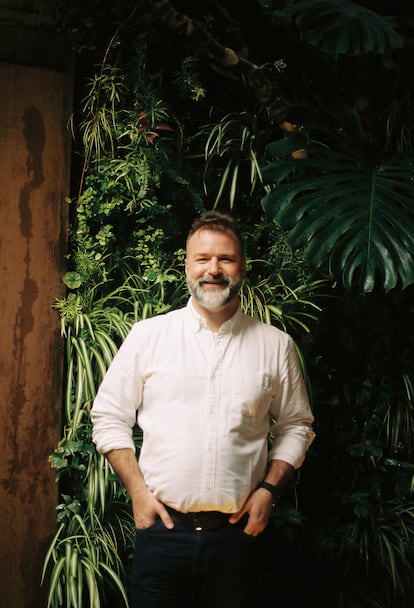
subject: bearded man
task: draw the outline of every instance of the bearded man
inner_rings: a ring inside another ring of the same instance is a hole
[[[314,434],[312,430],[313,417],[292,340],[286,333],[244,314],[240,308],[239,293],[246,269],[242,240],[232,217],[211,210],[196,219],[188,235],[185,268],[190,297],[186,307],[135,324],[113,361],[100,387],[92,409],[93,435],[98,451],[105,454],[130,496],[136,528],[136,541],[132,575],[131,608],[244,608],[256,606],[257,567],[261,540],[273,507],[277,504],[281,489],[303,461]],[[138,456],[131,431],[137,423],[143,432],[143,442]]]

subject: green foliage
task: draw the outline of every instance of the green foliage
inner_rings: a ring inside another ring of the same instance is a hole
[[[176,72],[175,77],[175,84],[178,88],[183,96],[183,97],[190,96],[191,99],[195,101],[200,101],[205,97],[206,93],[205,89],[201,83],[199,74],[197,70],[197,65],[194,57],[188,56],[183,59],[180,71]]]
[[[322,313],[312,349],[317,359],[307,359],[311,379],[318,437],[312,457],[306,466],[306,477],[301,479],[302,491],[312,516],[312,524],[305,532],[306,542],[318,559],[318,567],[331,572],[331,580],[340,596],[343,606],[355,606],[366,595],[361,605],[396,606],[409,606],[405,598],[412,581],[413,567],[413,525],[414,503],[412,494],[413,466],[413,447],[410,437],[414,422],[411,389],[413,378],[413,317],[405,312],[401,301],[382,294],[357,296],[337,290],[331,306]]]
[[[294,290],[286,284],[280,274],[274,274],[270,273],[258,283],[253,284],[247,279],[244,284],[241,291],[241,305],[245,313],[257,318],[263,322],[276,325],[284,330],[294,334],[299,330],[308,333],[312,324],[316,322],[318,313],[321,309],[314,301],[305,299],[313,292],[317,290],[318,284],[306,285],[301,285]]]
[[[405,155],[385,158],[374,165],[356,154],[339,152],[317,144],[308,147],[310,157],[305,160],[277,158],[278,142],[269,146],[269,153],[276,159],[263,169],[265,183],[275,182],[276,187],[264,197],[263,204],[268,214],[289,230],[289,241],[293,248],[303,247],[309,264],[323,275],[338,278],[347,289],[359,285],[364,292],[371,292],[379,282],[388,292],[399,284],[403,289],[414,282],[414,211],[411,194],[414,171],[414,157]]]
[[[125,573],[121,558],[121,550],[132,543],[135,533],[135,529],[132,517],[124,508],[117,511],[113,509],[109,520],[101,521],[99,516],[92,512],[83,517],[76,513],[69,520],[67,525],[61,524],[52,542],[45,560],[43,578],[46,576],[47,568],[51,567],[49,594],[47,607],[62,606],[81,608],[87,603],[91,608],[99,608],[105,604],[102,594],[103,583],[115,590],[118,597],[122,598],[124,606],[128,607],[128,600],[121,578]]]
[[[243,191],[248,187],[248,196],[252,196],[256,188],[261,182],[261,173],[257,156],[255,141],[255,118],[246,112],[228,114],[218,121],[202,126],[195,135],[194,140],[200,140],[204,142],[204,156],[205,160],[204,179],[205,195],[209,195],[208,177],[210,172],[214,174],[213,184],[218,183],[218,189],[214,199],[213,207],[217,207],[224,197],[228,201],[229,207],[233,209],[238,192]]]
[[[63,277],[70,293],[54,305],[60,314],[62,335],[66,346],[66,373],[64,407],[65,430],[63,438],[50,458],[51,465],[56,469],[62,497],[58,510],[59,529],[45,560],[44,575],[50,574],[48,606],[94,606],[109,605],[112,591],[127,603],[125,587],[128,574],[122,564],[129,561],[134,528],[127,495],[104,457],[96,453],[91,439],[92,431],[89,414],[98,387],[120,344],[136,321],[168,310],[179,305],[185,296],[182,275],[174,266],[181,257],[166,249],[170,202],[161,205],[158,198],[162,181],[164,196],[170,186],[188,191],[192,188],[189,181],[174,169],[169,153],[170,139],[162,140],[163,134],[175,136],[167,109],[155,98],[149,84],[145,94],[135,95],[135,88],[120,69],[106,65],[88,82],[88,92],[83,102],[80,126],[84,150],[84,164],[79,198],[74,201],[75,221],[71,235],[70,271]],[[141,442],[140,431],[135,429],[137,449]]]
[[[359,56],[369,53],[376,53],[387,56],[394,50],[404,46],[403,36],[398,31],[398,21],[394,18],[380,15],[364,6],[348,0],[291,0],[285,3],[285,7],[275,12],[276,16],[280,18],[293,21],[307,42],[320,48],[322,52],[336,57],[340,55]]]
[[[45,560],[44,573],[50,572],[48,607],[64,606],[77,608],[86,604],[97,608],[105,603],[105,595],[109,588],[115,588],[127,606],[123,560],[128,558],[134,533],[134,525],[128,504],[129,500],[106,459],[95,451],[91,438],[92,431],[89,412],[98,387],[120,344],[136,321],[179,305],[183,298],[183,291],[175,288],[180,281],[175,270],[161,270],[157,273],[135,274],[130,271],[123,284],[106,295],[98,298],[99,287],[84,286],[81,292],[69,294],[67,298],[56,303],[61,316],[61,328],[66,344],[66,374],[64,408],[65,426],[64,436],[50,458],[50,463],[56,470],[62,493],[63,502],[58,506],[58,521],[60,525]],[[140,445],[139,429],[135,429],[136,445]]]
[[[83,136],[83,144],[85,152],[85,163],[88,164],[92,158],[99,160],[103,152],[108,150],[113,158],[115,151],[115,138],[117,130],[117,115],[120,102],[126,91],[123,77],[119,69],[104,64],[100,73],[94,76],[88,83],[89,91],[83,102],[82,113],[84,118],[80,125]]]
[[[386,153],[367,142],[358,112],[349,108],[332,106],[328,111],[329,120],[309,121],[309,130],[269,144],[266,151],[269,163],[262,169],[264,183],[274,185],[263,198],[262,203],[268,214],[289,231],[289,242],[293,248],[303,248],[309,265],[324,276],[332,276],[348,289],[356,288],[369,293],[377,286],[382,286],[387,292],[398,286],[404,288],[414,282],[414,210],[411,193],[414,170],[414,158],[412,154]],[[292,159],[291,152],[299,146],[308,152],[305,159]]]
[[[412,286],[413,281],[412,144],[414,137],[410,34],[409,23],[400,17],[385,17],[375,2],[326,1],[264,2],[172,2],[173,7],[206,24],[209,39],[238,51],[251,67],[225,65],[206,51],[205,42],[158,22],[153,3],[132,5],[126,0],[95,2],[88,6],[78,0],[59,4],[59,16],[78,52],[88,52],[87,86],[73,119],[73,130],[82,160],[78,195],[73,198],[66,297],[55,304],[60,316],[66,356],[63,438],[50,458],[59,482],[58,530],[45,560],[44,581],[49,577],[49,607],[124,605],[133,530],[128,497],[105,459],[93,450],[89,412],[96,390],[118,347],[135,321],[181,306],[187,297],[182,274],[184,236],[195,213],[214,206],[233,209],[245,237],[249,271],[241,295],[246,312],[289,331],[294,337],[312,389],[317,438],[291,491],[273,518],[274,541],[283,560],[275,564],[274,544],[270,549],[263,591],[272,590],[266,605],[273,603],[275,583],[280,604],[343,608],[411,608],[413,563],[414,409]],[[255,85],[256,66],[266,78]],[[142,438],[135,428],[138,449]],[[298,149],[303,158],[291,158]]]

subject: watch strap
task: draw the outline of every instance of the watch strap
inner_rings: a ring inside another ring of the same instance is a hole
[[[269,491],[272,495],[274,501],[276,501],[280,500],[281,495],[279,486],[274,485],[269,483],[265,481],[262,481],[257,484],[256,489],[263,488]]]

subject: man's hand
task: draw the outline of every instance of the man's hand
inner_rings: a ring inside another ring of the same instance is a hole
[[[244,514],[248,513],[248,520],[244,530],[245,533],[252,536],[258,536],[265,528],[267,526],[272,508],[273,499],[269,491],[263,488],[259,488],[251,493],[242,507],[238,512],[231,515],[229,522],[233,524],[238,522],[242,518]]]
[[[146,528],[152,525],[156,520],[158,515],[167,529],[172,529],[174,524],[164,505],[160,502],[148,488],[145,483],[133,450],[126,448],[109,451],[106,455],[111,465],[123,483],[131,499],[135,524],[139,528]]]
[[[248,521],[244,531],[248,535],[256,536],[264,530],[269,520],[273,502],[273,497],[269,490],[262,488],[253,490],[242,507],[239,512],[233,514],[229,519],[230,523],[237,523],[246,512],[248,515]],[[283,487],[294,472],[294,467],[285,461],[279,460],[272,460],[269,465],[265,481],[274,486]]]
[[[140,492],[136,494],[132,503],[135,524],[137,528],[145,529],[149,527],[155,523],[158,516],[161,519],[165,527],[169,529],[173,528],[174,524],[169,514],[164,506],[152,493],[149,489],[145,487]]]

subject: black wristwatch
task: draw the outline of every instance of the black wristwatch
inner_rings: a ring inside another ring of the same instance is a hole
[[[281,497],[281,491],[279,487],[275,485],[269,483],[265,481],[262,481],[257,484],[256,489],[263,488],[267,490],[271,493],[273,498],[273,502],[275,503],[279,501]]]

